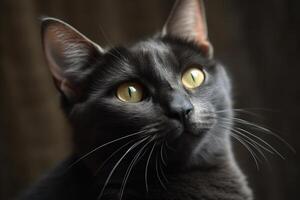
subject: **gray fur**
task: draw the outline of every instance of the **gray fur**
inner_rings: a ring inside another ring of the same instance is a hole
[[[46,18],[43,24],[44,48],[53,77],[58,84],[58,89],[61,93],[63,109],[73,129],[74,144],[75,150],[71,158],[52,171],[24,196],[24,200],[98,199],[99,193],[104,200],[143,200],[253,200],[252,194],[245,177],[237,165],[235,160],[230,138],[233,118],[231,83],[224,66],[212,58],[207,33],[203,4],[195,0],[180,0],[176,5],[164,29],[163,34],[128,46],[118,47],[105,51],[70,26],[58,20]],[[116,88],[121,84],[128,81],[141,83],[145,93],[141,102],[135,103],[124,103],[116,97]],[[181,80],[182,74],[191,67],[200,69],[205,75],[205,80],[201,86],[191,90],[184,87]],[[132,133],[135,141],[127,147],[123,139],[106,147],[107,142],[122,138],[130,138]],[[121,153],[112,156],[108,163],[103,162],[117,151]],[[230,125],[225,128],[223,122],[224,117]],[[200,33],[192,29],[202,27]],[[100,164],[104,164],[97,176]],[[129,178],[124,179],[126,173]]]

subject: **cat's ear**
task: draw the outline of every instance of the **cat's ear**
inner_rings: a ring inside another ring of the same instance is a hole
[[[204,55],[209,58],[213,58],[213,48],[208,38],[208,34],[206,18],[204,4],[203,0],[177,0],[165,25],[162,32],[162,35],[170,35],[181,38],[195,41],[200,47]]]
[[[42,40],[44,53],[55,83],[58,89],[64,96],[73,101],[80,99],[84,89],[86,80],[88,76],[93,70],[92,64],[100,57],[103,55],[103,50],[97,45],[79,32],[74,28],[62,21],[54,18],[42,18]]]

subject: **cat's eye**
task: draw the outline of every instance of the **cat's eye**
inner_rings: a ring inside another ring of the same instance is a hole
[[[185,88],[189,89],[193,89],[198,87],[203,84],[203,83],[205,79],[205,75],[203,71],[198,68],[194,67],[188,69],[183,73],[182,78],[182,82]]]
[[[143,88],[141,84],[134,82],[125,82],[127,83],[123,83],[117,88],[117,92],[116,95],[121,101],[131,103],[136,103],[142,101],[143,97]]]

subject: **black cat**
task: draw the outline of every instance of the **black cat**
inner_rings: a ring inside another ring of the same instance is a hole
[[[223,66],[213,59],[213,49],[208,39],[204,9],[202,1],[194,0],[178,0],[161,33],[153,37],[126,47],[122,46],[109,49],[102,48],[88,39],[68,24],[54,18],[44,18],[42,24],[42,35],[44,51],[56,86],[61,94],[63,109],[73,128],[74,148],[73,155],[46,176],[21,199],[30,200],[95,199],[160,200],[252,200],[252,194],[243,175],[237,165],[232,152],[229,131],[233,116],[231,93],[231,84]]]

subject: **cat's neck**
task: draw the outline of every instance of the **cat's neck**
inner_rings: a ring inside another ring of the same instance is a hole
[[[169,182],[167,190],[163,190],[159,187],[150,192],[151,196],[148,200],[169,199],[185,200],[192,199],[210,199],[215,200],[219,199],[226,200],[252,200],[252,193],[247,184],[244,176],[241,171],[234,162],[224,162],[223,164],[209,169],[203,170],[195,170],[184,173],[179,174],[175,174],[169,178]]]

